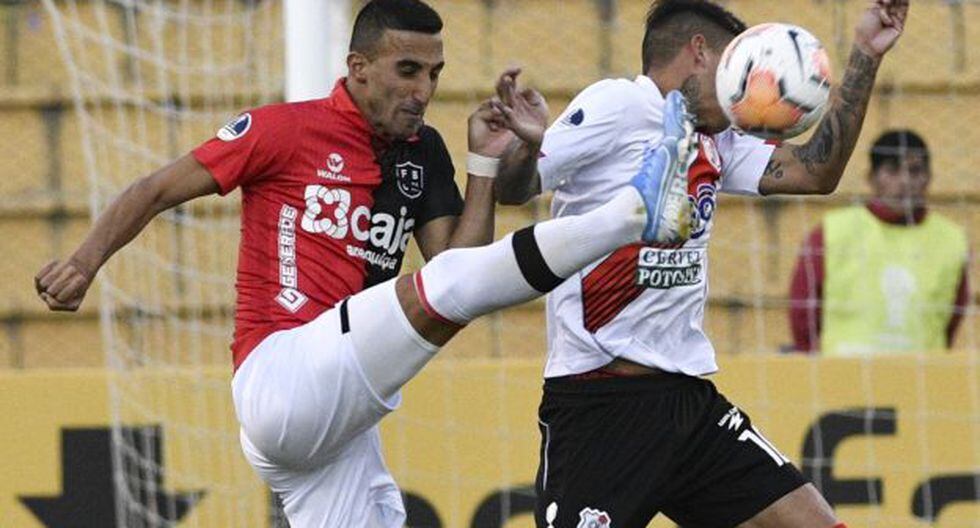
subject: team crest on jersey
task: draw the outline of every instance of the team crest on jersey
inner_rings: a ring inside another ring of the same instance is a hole
[[[722,168],[722,161],[717,147],[713,138],[703,134],[699,134],[699,143],[703,152],[704,152],[705,157],[715,171],[721,172]]]
[[[699,152],[691,168],[688,185],[689,202],[692,206],[692,226],[690,238],[695,241],[708,233],[716,206],[716,193],[721,181],[721,158],[715,142],[710,136],[700,135],[699,140]]]
[[[217,131],[217,137],[223,141],[229,142],[237,139],[245,135],[250,129],[252,122],[252,118],[250,113],[244,113],[234,118]]]
[[[711,223],[716,205],[716,185],[712,182],[706,183],[698,183],[695,194],[688,197],[693,207],[692,218],[692,226],[690,239],[698,239],[705,235]]]
[[[612,526],[610,517],[606,512],[599,510],[586,507],[580,511],[580,521],[577,526],[577,528],[611,528]]]
[[[409,162],[403,162],[395,166],[397,185],[402,194],[411,199],[415,199],[420,197],[422,193],[424,184],[424,170],[422,166]]]

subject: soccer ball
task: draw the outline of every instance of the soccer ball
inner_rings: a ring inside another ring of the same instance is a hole
[[[828,55],[819,40],[803,28],[789,24],[769,23],[751,27],[731,41],[722,54],[716,77],[716,92],[721,107],[735,128],[747,133],[769,139],[786,139],[801,134],[818,120],[829,98],[831,81],[831,75]]]

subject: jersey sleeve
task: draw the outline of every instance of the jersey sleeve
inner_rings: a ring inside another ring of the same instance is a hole
[[[416,217],[416,228],[420,227],[429,221],[444,216],[459,216],[463,209],[463,200],[454,178],[455,170],[447,148],[443,140],[437,131],[430,129],[432,146],[427,153],[430,160],[431,174],[427,174],[428,180],[424,196]]]
[[[613,81],[602,81],[577,96],[546,132],[542,145],[538,166],[542,187],[547,190],[553,190],[559,186],[563,179],[573,173],[580,167],[596,160],[613,149],[619,128],[618,123],[622,110],[628,106],[615,98],[616,86]]]
[[[759,195],[759,184],[774,150],[774,146],[757,137],[741,134],[729,129],[715,136],[715,141],[718,148],[722,163],[722,178],[721,191],[726,193],[748,195]]]
[[[273,105],[248,111],[238,115],[217,131],[216,136],[194,149],[192,154],[211,174],[220,187],[220,194],[224,195],[239,187],[244,186],[281,171],[287,166],[296,148],[295,131],[290,108],[286,105]]]

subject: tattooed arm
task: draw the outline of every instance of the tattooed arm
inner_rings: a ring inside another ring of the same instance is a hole
[[[855,146],[864,119],[878,67],[884,55],[895,43],[903,30],[909,7],[909,0],[874,0],[858,22],[854,43],[844,77],[839,87],[834,90],[831,97],[831,105],[808,142],[802,145],[785,144],[775,149],[759,184],[761,194],[829,194],[835,190]]]

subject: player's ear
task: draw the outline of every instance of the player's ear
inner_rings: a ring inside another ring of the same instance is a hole
[[[366,69],[370,61],[366,55],[356,51],[352,51],[347,55],[348,77],[349,79],[357,82],[365,82],[366,78]]]
[[[688,45],[691,51],[695,68],[698,72],[708,69],[710,60],[709,54],[708,43],[703,34],[694,34],[691,38]]]

